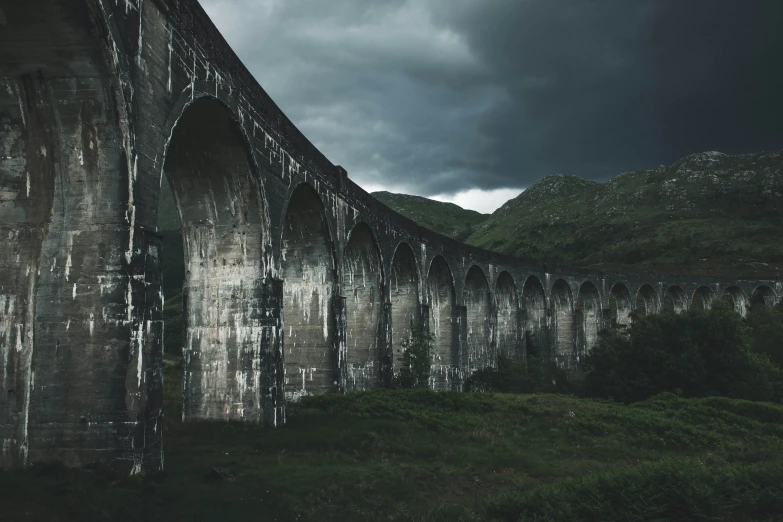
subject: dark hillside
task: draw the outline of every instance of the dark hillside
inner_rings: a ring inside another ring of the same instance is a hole
[[[573,176],[553,175],[541,179],[517,197],[506,203],[476,228],[466,242],[506,254],[530,256],[545,261],[609,270],[708,275],[768,275],[782,272],[783,263],[783,150],[764,153],[733,156],[713,152],[691,155],[671,165],[622,174],[604,183],[597,183]]]
[[[416,221],[419,225],[459,241],[464,241],[475,230],[477,225],[490,216],[471,210],[464,209],[455,204],[436,201],[424,197],[393,193],[382,191],[371,193],[375,198],[404,216]]]

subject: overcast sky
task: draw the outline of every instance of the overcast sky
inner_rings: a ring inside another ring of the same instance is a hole
[[[672,162],[688,154],[710,150],[734,154],[783,148],[783,0],[213,0],[200,2],[250,71],[297,127],[334,163],[344,166],[353,180],[368,190],[388,190],[454,201],[463,206],[489,212],[542,176],[562,172],[602,181],[623,172]]]

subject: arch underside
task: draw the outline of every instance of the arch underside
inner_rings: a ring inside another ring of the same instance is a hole
[[[266,211],[242,135],[227,109],[215,100],[199,100],[187,108],[173,132],[164,169],[173,192],[181,222],[186,271],[184,298],[186,313],[184,419],[213,419],[258,420],[261,415],[261,348],[270,334],[268,320],[265,316],[264,254],[267,247]]]
[[[518,334],[520,315],[518,309],[517,290],[513,280],[507,272],[503,272],[498,278],[496,286],[496,312],[497,316],[495,330],[497,351],[513,361],[523,360],[524,355]]]
[[[580,356],[589,353],[598,341],[598,334],[601,328],[602,310],[600,296],[597,289],[593,284],[588,282],[583,284],[578,295],[576,311],[577,326],[577,332],[579,336],[578,349]]]
[[[633,309],[631,295],[627,287],[621,283],[617,283],[612,287],[609,298],[610,310],[610,319],[612,327],[627,326],[631,323],[630,315]]]
[[[334,392],[338,390],[340,377],[335,331],[336,324],[333,303],[335,284],[335,266],[332,243],[323,206],[315,191],[306,185],[300,185],[291,195],[283,227],[281,250],[281,277],[283,281],[283,321],[284,375],[285,397],[293,401],[305,395]]]
[[[715,298],[714,292],[708,286],[699,286],[694,292],[691,303],[691,307],[696,310],[708,310],[710,309]]]
[[[412,249],[407,243],[402,243],[396,249],[392,264],[389,287],[391,309],[392,345],[392,362],[394,374],[398,373],[402,365],[403,352],[405,345],[411,338],[412,329],[420,324],[419,312],[418,281],[416,262]]]
[[[458,389],[461,384],[461,372],[458,366],[459,362],[455,347],[455,296],[452,275],[447,263],[442,257],[437,257],[432,261],[428,274],[427,283],[429,303],[429,329],[434,338],[431,357],[430,388],[436,390],[445,390]]]
[[[526,281],[523,290],[524,352],[529,357],[543,358],[549,356],[547,322],[547,309],[544,289],[539,279],[531,275]]]
[[[343,266],[343,292],[346,298],[346,346],[345,361],[347,374],[346,381],[346,390],[364,390],[377,387],[381,382],[385,354],[381,353],[381,334],[380,329],[382,310],[382,283],[380,255],[371,230],[365,223],[358,223],[352,231],[345,252]]]
[[[761,285],[754,289],[751,295],[750,306],[763,305],[763,306],[772,307],[776,304],[778,299],[776,294],[773,289],[765,285]]]
[[[745,317],[749,306],[749,302],[744,292],[738,286],[729,286],[724,292],[722,297],[729,300],[735,311],[743,317]]]
[[[469,374],[476,370],[489,367],[494,367],[496,363],[491,347],[490,302],[490,297],[487,279],[481,270],[475,266],[470,269],[466,278],[463,297],[466,308],[466,315],[467,321],[466,328],[467,354],[464,360],[465,370]]]
[[[681,313],[687,311],[688,307],[688,299],[686,294],[681,287],[675,285],[668,287],[664,295],[664,300],[663,307],[664,311],[668,311],[676,313]]]
[[[575,368],[577,363],[576,355],[574,309],[574,305],[571,290],[565,281],[559,279],[553,286],[551,294],[551,304],[553,328],[553,344],[555,360],[561,368]]]
[[[635,312],[639,315],[657,314],[660,309],[660,300],[657,293],[653,287],[649,285],[642,285],[637,292],[635,307]]]

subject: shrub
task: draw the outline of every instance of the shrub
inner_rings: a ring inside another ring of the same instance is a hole
[[[501,353],[498,357],[497,368],[484,368],[473,373],[466,381],[464,387],[466,391],[492,391],[508,393],[572,393],[576,387],[572,379],[552,360],[542,360],[535,357],[528,357],[527,361],[513,361]]]
[[[584,360],[583,393],[588,396],[610,398],[624,402],[643,400],[664,391],[680,390],[684,396],[697,397],[718,395],[737,398],[768,401],[779,398],[780,369],[771,364],[766,355],[753,353],[750,349],[748,330],[742,319],[725,300],[716,300],[709,311],[694,310],[679,314],[669,312],[659,315],[635,316],[627,334],[614,331],[603,332],[596,347]]]
[[[747,315],[747,324],[750,329],[750,347],[754,352],[767,355],[771,361],[779,367],[783,367],[783,307],[778,305],[770,307],[758,304],[751,307]]]
[[[435,338],[432,334],[428,333],[420,326],[416,326],[412,329],[410,338],[403,342],[402,366],[399,372],[394,376],[393,383],[393,388],[427,388],[429,383],[430,361],[430,350]]]

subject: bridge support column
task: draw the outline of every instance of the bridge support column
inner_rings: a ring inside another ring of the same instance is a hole
[[[380,320],[379,349],[381,353],[381,362],[379,378],[382,386],[387,388],[391,387],[394,374],[393,360],[394,358],[392,340],[392,304],[389,302],[384,303],[383,314]]]
[[[515,333],[516,351],[518,355],[518,360],[527,361],[527,349],[525,335],[525,323],[526,311],[522,309],[517,310],[515,315],[516,325]]]
[[[457,365],[459,369],[455,379],[452,383],[452,389],[461,390],[464,384],[465,379],[469,378],[469,347],[467,334],[468,332],[468,324],[467,307],[463,305],[458,305],[454,307],[454,322],[456,325],[456,335],[454,341],[455,344],[454,349],[457,355],[456,360],[458,361]]]
[[[339,377],[339,391],[343,393],[347,390],[348,382],[347,336],[346,297],[337,295],[334,299],[333,305],[335,321],[335,342],[338,355]]]
[[[260,293],[260,308],[259,313],[263,315],[260,321],[262,328],[260,344],[260,388],[261,420],[265,425],[274,426],[284,423],[285,419],[284,398],[284,382],[282,334],[281,330],[283,302],[283,280],[271,279],[261,284]]]
[[[488,345],[489,353],[486,360],[489,366],[493,368],[497,368],[498,358],[498,344],[497,333],[498,320],[497,315],[498,311],[497,306],[492,300],[492,295],[488,291],[487,295],[487,299],[490,304],[488,308],[489,318],[488,316],[489,340]]]

